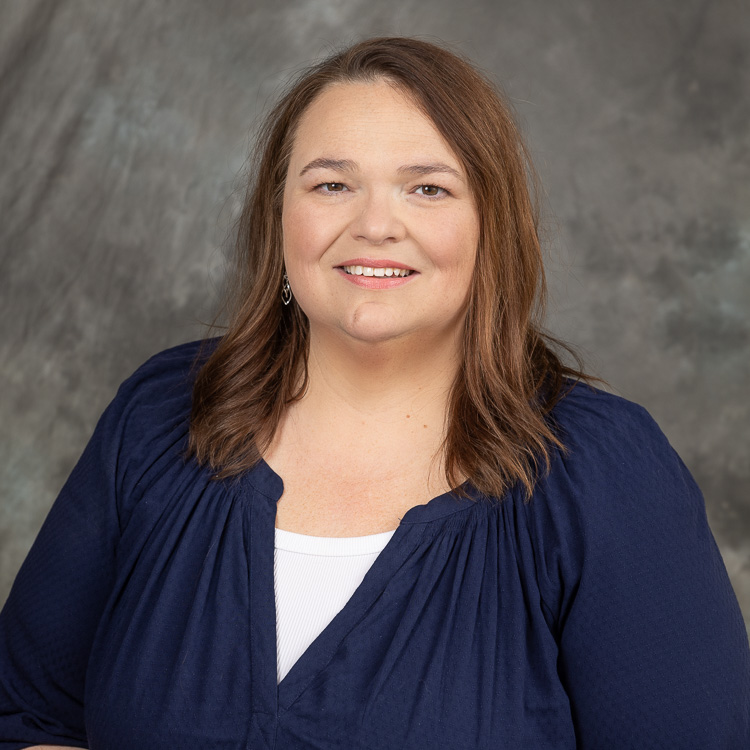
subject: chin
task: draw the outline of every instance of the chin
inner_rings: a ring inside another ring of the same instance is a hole
[[[402,329],[395,330],[393,327],[389,327],[373,325],[364,326],[348,327],[346,332],[350,338],[363,343],[376,344],[381,344],[400,339],[406,335],[406,331]]]
[[[349,319],[344,322],[343,330],[353,339],[367,343],[382,343],[400,338],[407,334],[408,330],[403,321],[391,311],[373,309],[375,305],[365,305],[354,313]]]

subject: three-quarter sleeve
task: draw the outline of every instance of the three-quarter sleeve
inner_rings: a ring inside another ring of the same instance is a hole
[[[740,609],[707,519],[703,497],[692,477],[657,425],[641,407],[594,390],[561,407],[569,451],[552,470],[533,513],[538,539],[538,575],[546,616],[559,644],[558,672],[568,694],[579,748],[618,750],[650,748],[728,750],[750,747],[750,650]]]
[[[35,744],[54,744],[87,747],[83,717],[83,693],[88,654],[112,581],[116,543],[119,535],[117,507],[117,471],[128,390],[126,382],[100,418],[92,436],[54,503],[15,581],[8,599],[0,615],[0,748],[20,748]]]
[[[84,690],[89,657],[99,623],[113,589],[119,542],[140,496],[143,475],[171,445],[171,430],[182,436],[186,431],[191,395],[191,367],[201,342],[190,342],[155,354],[126,379],[100,418],[85,449],[57,497],[15,581],[0,618],[0,749],[7,750],[41,744],[87,747],[84,713]]]

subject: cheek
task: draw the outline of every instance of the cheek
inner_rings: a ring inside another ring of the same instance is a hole
[[[304,213],[294,206],[287,207],[285,204],[282,215],[282,227],[284,254],[288,265],[293,265],[300,258],[304,256],[308,244],[305,240],[307,223]]]
[[[330,243],[324,224],[310,207],[293,201],[283,203],[282,220],[283,251],[285,268],[297,303],[308,318],[316,319],[316,311],[324,309],[327,304],[324,290],[320,284],[319,261]]]
[[[285,205],[282,215],[282,225],[284,249],[284,254],[289,263],[314,261],[322,256],[335,239],[337,235],[336,229],[324,212],[316,211],[313,207],[302,204],[291,202],[289,206]]]
[[[477,223],[468,217],[457,217],[450,221],[437,223],[432,230],[431,234],[430,243],[433,250],[433,262],[445,272],[461,280],[471,275],[474,267],[479,237]]]

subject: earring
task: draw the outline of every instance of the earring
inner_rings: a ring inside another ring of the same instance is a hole
[[[281,298],[284,305],[288,305],[292,299],[292,292],[286,272],[283,276],[282,290],[281,293]]]

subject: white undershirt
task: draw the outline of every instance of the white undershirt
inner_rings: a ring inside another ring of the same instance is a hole
[[[277,684],[281,681],[297,660],[344,606],[350,598],[379,554],[389,541],[395,530],[358,537],[320,537],[300,534],[275,528],[274,577],[277,629]]]

